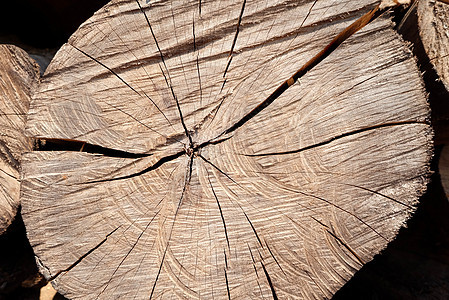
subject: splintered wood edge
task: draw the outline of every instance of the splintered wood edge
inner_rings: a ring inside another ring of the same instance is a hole
[[[19,196],[20,182],[20,167],[21,155],[25,152],[32,150],[32,140],[25,137],[24,133],[26,114],[28,110],[33,89],[37,86],[39,79],[39,67],[35,62],[24,50],[12,45],[0,45],[0,139],[0,186],[1,190],[0,199],[0,234],[5,231],[16,215],[20,202]]]
[[[449,92],[449,29],[448,25],[449,15],[449,1],[446,0],[442,1],[420,0],[418,3],[418,17],[419,33],[424,46],[424,48],[430,61],[440,77],[446,88]]]

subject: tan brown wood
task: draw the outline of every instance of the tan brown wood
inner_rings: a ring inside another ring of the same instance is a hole
[[[391,241],[411,214],[427,183],[428,162],[432,152],[430,127],[427,122],[429,111],[418,70],[409,50],[393,30],[391,21],[385,16],[371,23],[345,42],[293,85],[289,78],[345,28],[376,5],[375,1],[157,1],[114,0],[81,26],[51,63],[31,107],[27,129],[30,135],[60,143],[65,151],[69,140],[80,147],[74,151],[34,152],[26,155],[22,193],[23,215],[28,234],[45,276],[53,282],[58,291],[72,299],[213,299],[300,299],[329,298],[360,268]],[[270,103],[265,102],[284,81],[289,88]]]
[[[448,1],[424,0],[420,0],[418,4],[418,10],[420,34],[424,47],[431,62],[434,66],[438,74],[448,90],[449,90],[449,27],[448,23],[449,17],[449,5]]]
[[[23,50],[11,45],[0,45],[0,233],[4,232],[15,216],[19,205],[20,175],[19,177],[21,159],[22,153],[32,150],[32,141],[24,136],[26,115],[31,97],[31,92],[38,82],[39,78],[39,70],[36,64]]]

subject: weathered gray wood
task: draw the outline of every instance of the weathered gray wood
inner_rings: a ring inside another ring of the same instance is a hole
[[[23,215],[29,237],[44,273],[65,296],[76,299],[221,298],[241,299],[258,298],[328,298],[391,240],[413,211],[427,181],[429,159],[432,152],[430,127],[426,121],[429,113],[419,73],[411,54],[385,17],[375,21],[351,38],[272,103],[235,130],[230,130],[306,62],[325,47],[338,33],[375,5],[376,1],[150,1],[111,1],[79,28],[51,63],[31,106],[27,128],[29,135],[46,139],[75,140],[102,147],[88,153],[72,151],[34,152],[26,155],[22,187]],[[126,153],[144,153],[152,155],[125,159]],[[124,151],[113,155],[108,149]]]
[[[449,29],[448,25],[449,15],[449,2],[441,0],[420,0],[418,3],[418,10],[420,34],[423,44],[429,58],[447,89],[449,90]]]
[[[24,136],[26,115],[31,97],[31,91],[38,82],[39,78],[38,68],[35,62],[21,49],[11,45],[0,45],[0,234],[5,231],[7,227],[15,217],[19,203],[19,192],[20,188],[19,175],[22,152],[31,151],[32,147],[32,141]]]

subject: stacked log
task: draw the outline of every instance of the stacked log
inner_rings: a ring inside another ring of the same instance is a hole
[[[35,62],[30,58],[26,52],[12,45],[0,45],[0,192],[0,234],[4,232],[16,215],[20,202],[20,182],[21,160],[23,153],[31,151],[33,147],[33,141],[25,136],[24,130],[26,118],[33,89],[37,86],[39,79],[39,69]]]
[[[429,111],[422,82],[414,59],[387,16],[382,16],[336,47],[332,39],[359,18],[362,24],[377,1],[282,1],[160,2],[113,0],[82,25],[56,55],[33,98],[26,131],[33,138],[48,141],[56,151],[36,151],[25,155],[22,190],[23,216],[31,242],[43,273],[68,298],[215,298],[329,298],[359,269],[391,241],[412,213],[427,183],[432,146],[432,135],[428,120]],[[333,49],[326,58],[307,70],[296,84],[294,74],[324,49]]]
[[[420,31],[420,36],[429,59],[435,68],[441,80],[449,91],[449,29],[448,25],[449,15],[449,1],[445,0],[420,0],[418,3],[418,11]]]
[[[449,123],[447,112],[449,105],[449,31],[448,23],[449,17],[449,2],[444,0],[434,1],[436,0],[422,0],[418,2],[418,11],[420,31],[420,36],[427,55],[438,75],[438,79],[444,84],[446,90],[443,94],[442,105],[444,107],[443,112],[437,112],[443,115],[444,122],[439,122],[445,125],[441,128],[442,143],[446,144],[441,153],[439,165],[439,169],[443,186],[446,191],[446,196],[449,192],[449,176],[448,149],[449,139],[448,135]]]

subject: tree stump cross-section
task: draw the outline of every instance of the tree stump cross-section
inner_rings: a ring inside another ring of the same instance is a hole
[[[27,126],[28,135],[58,145],[57,151],[35,151],[25,155],[22,189],[23,216],[29,238],[44,274],[65,297],[76,299],[169,299],[329,298],[359,269],[391,241],[412,212],[426,185],[432,148],[427,103],[415,61],[384,14],[344,41],[295,83],[288,79],[354,22],[377,6],[377,1],[161,1],[113,0],[82,25],[56,55],[47,70],[31,105]],[[283,83],[289,86],[272,101],[265,102]]]

